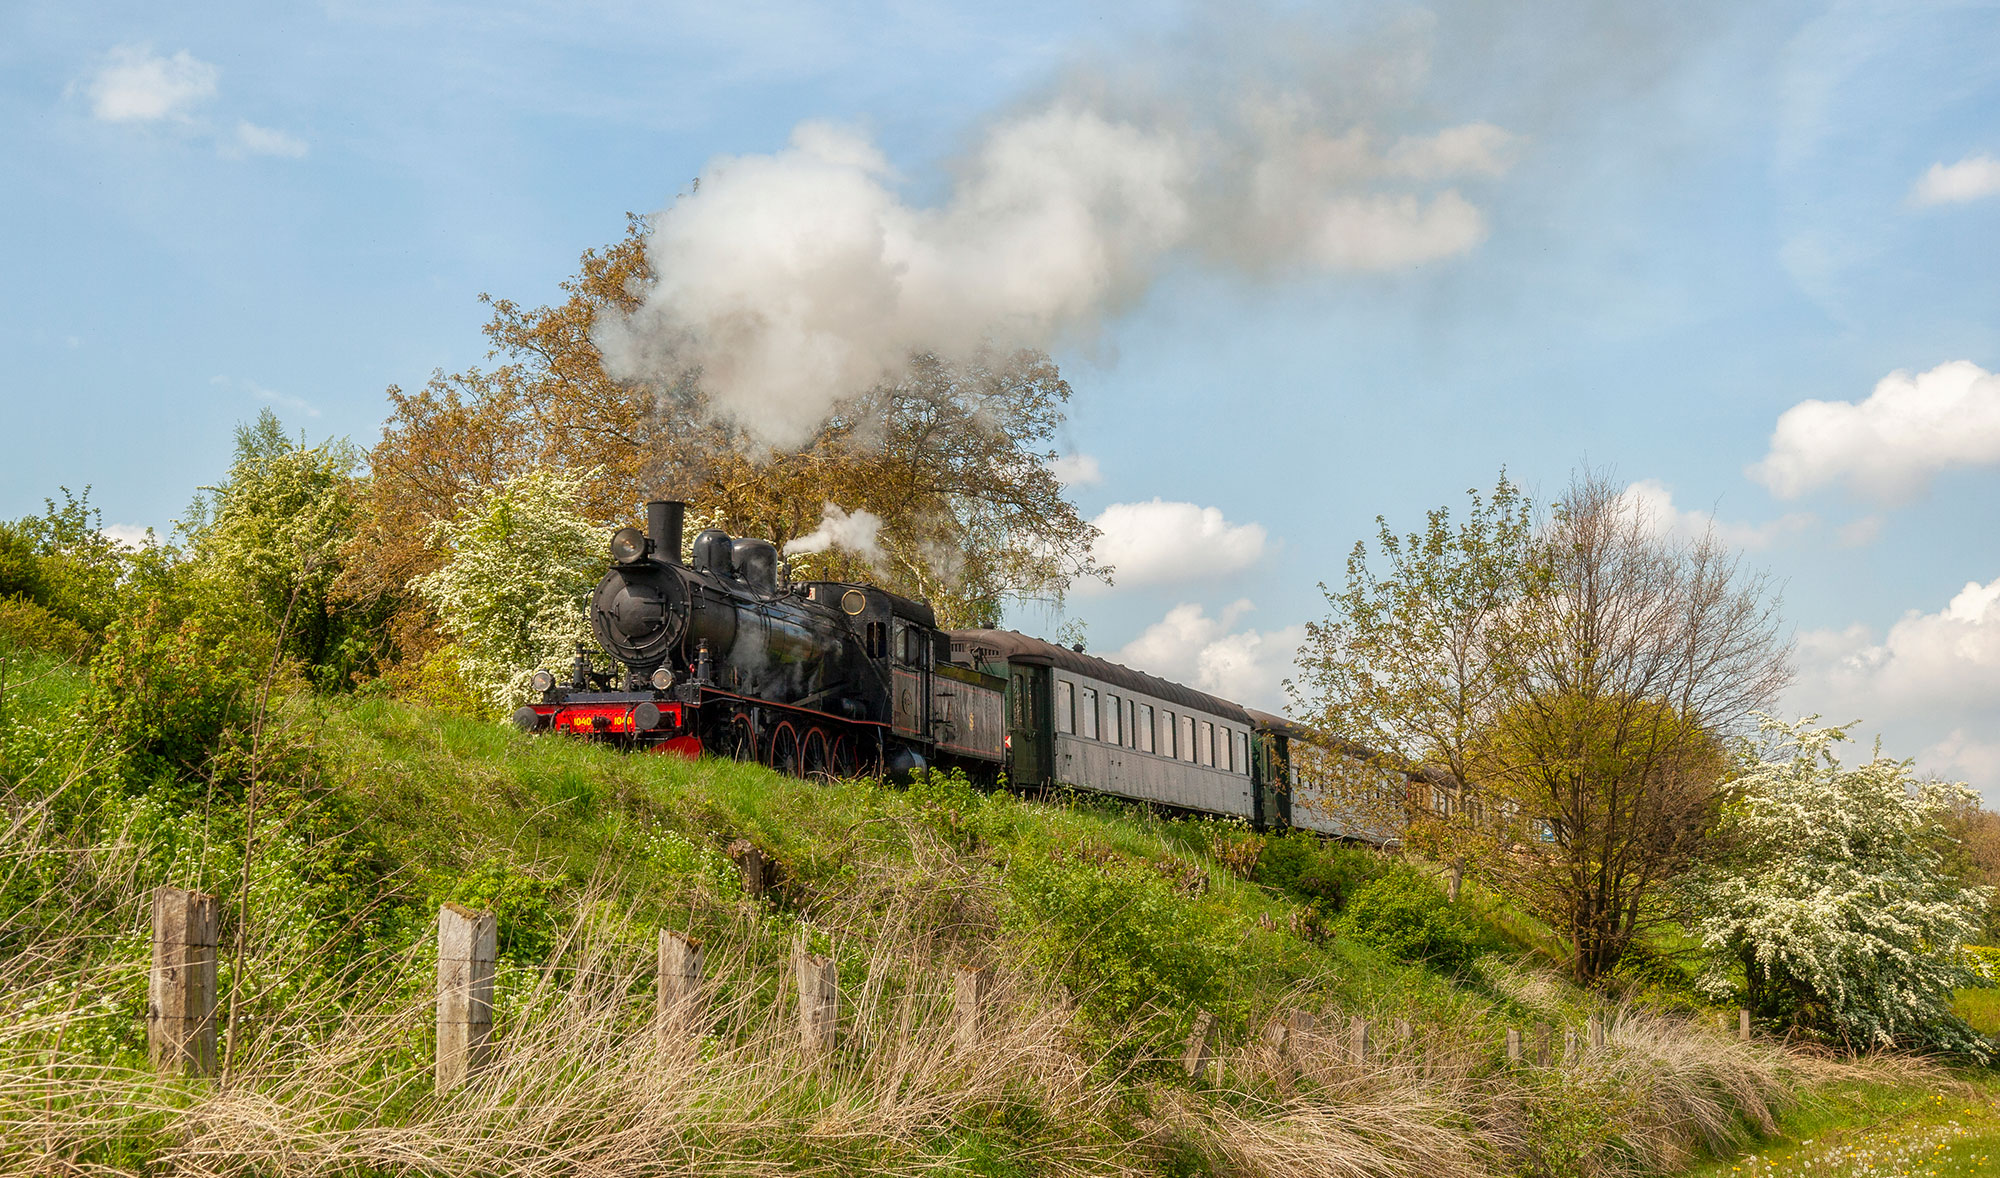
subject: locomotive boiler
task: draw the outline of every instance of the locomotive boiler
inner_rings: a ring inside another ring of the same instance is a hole
[[[594,637],[615,665],[605,670],[583,649],[564,680],[550,669],[537,669],[530,683],[537,698],[517,711],[514,721],[525,730],[550,730],[690,756],[706,752],[769,764],[783,771],[803,774],[908,773],[940,760],[996,767],[1004,757],[1003,680],[951,661],[950,637],[938,629],[931,606],[866,584],[827,581],[789,582],[775,544],[711,529],[696,534],[682,562],[683,502],[648,502],[645,529],[622,527],[611,536],[608,569],[592,596],[589,618]]]

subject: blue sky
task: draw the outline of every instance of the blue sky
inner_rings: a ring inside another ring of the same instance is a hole
[[[993,172],[991,147],[1048,112],[1083,110],[1194,154],[1189,218],[1160,225],[1080,312],[1007,304],[1051,344],[1077,392],[1067,438],[1076,495],[1126,569],[1117,588],[1073,599],[1093,649],[1269,706],[1299,630],[1378,513],[1402,528],[1505,467],[1529,488],[1554,493],[1580,463],[1613,469],[1664,528],[1716,524],[1780,581],[1801,648],[1792,708],[1863,720],[1891,751],[2000,795],[2000,377],[2000,8],[1992,4],[1513,6],[855,5],[23,5],[0,11],[0,306],[2,514],[26,514],[59,484],[90,485],[109,522],[163,528],[225,466],[232,425],[267,405],[310,434],[375,438],[387,387],[482,361],[480,293],[543,302],[585,249],[617,238],[627,214],[664,208],[693,179],[834,165],[922,246],[959,258],[988,238],[939,228]],[[1282,182],[1316,151],[1354,199],[1305,231],[1248,198],[1273,167]],[[1306,94],[1304,121],[1252,151],[1240,98]],[[979,284],[951,288],[974,311],[998,296]],[[725,235],[671,243],[695,259]]]

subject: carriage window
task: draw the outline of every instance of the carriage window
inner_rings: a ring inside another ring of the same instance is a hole
[[[1105,723],[1104,738],[1107,742],[1120,745],[1124,743],[1122,730],[1123,706],[1121,699],[1116,695],[1107,693],[1105,697]]]
[[[1196,761],[1195,732],[1195,722],[1191,716],[1182,715],[1179,720],[1176,746],[1180,759],[1190,762]]]
[[[1175,714],[1162,708],[1160,713],[1159,744],[1158,752],[1163,756],[1170,757],[1175,756]]]
[[[1077,707],[1078,735],[1090,739],[1097,739],[1099,734],[1099,724],[1097,691],[1090,688],[1077,688]]]
[[[1214,748],[1215,731],[1213,723],[1203,720],[1200,724],[1200,731],[1197,748],[1201,764],[1212,767],[1215,763]]]
[[[1073,687],[1071,682],[1064,680],[1057,680],[1055,684],[1054,705],[1057,732],[1072,734],[1075,730],[1074,720]]]
[[[1249,769],[1248,746],[1247,734],[1240,732],[1234,734],[1233,745],[1232,768],[1236,773],[1247,773]]]
[[[1136,740],[1136,746],[1140,751],[1151,753],[1155,751],[1154,711],[1151,705],[1137,704],[1135,708],[1135,717],[1133,727],[1133,733]]]

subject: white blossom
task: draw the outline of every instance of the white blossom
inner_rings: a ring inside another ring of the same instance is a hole
[[[437,613],[456,650],[462,677],[503,712],[526,700],[528,678],[537,667],[560,668],[572,661],[578,643],[592,640],[587,621],[587,600],[603,570],[605,529],[576,510],[580,486],[596,472],[565,475],[538,468],[468,497],[454,518],[436,524],[432,538],[451,552],[442,568],[411,580],[411,586]]]
[[[1915,780],[1910,763],[1874,755],[1864,765],[1843,767],[1832,751],[1845,730],[1817,725],[1817,716],[1790,723],[1759,716],[1764,744],[1737,783],[1740,801],[1726,814],[1717,844],[1730,848],[1727,862],[1711,864],[1693,876],[1698,934],[1714,956],[1701,984],[1718,999],[1734,992],[1738,968],[1769,1001],[1802,1009],[1826,1031],[1856,1048],[1918,1043],[1984,1052],[1981,1044],[1950,1012],[1951,991],[1964,977],[1962,946],[1977,927],[1988,889],[1964,886],[1947,872],[1938,849],[1946,837],[1940,821],[1953,805],[1972,798],[1965,784]]]

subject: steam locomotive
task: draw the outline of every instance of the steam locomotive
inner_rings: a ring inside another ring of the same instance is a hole
[[[1376,843],[1393,841],[1399,832],[1376,818],[1382,808],[1341,806],[1323,784],[1300,778],[1290,745],[1315,736],[1278,717],[1027,635],[996,629],[940,630],[930,605],[857,582],[781,582],[778,550],[771,542],[708,529],[696,535],[682,564],[683,502],[647,503],[645,529],[621,527],[610,537],[610,568],[593,593],[589,621],[599,645],[622,669],[600,670],[582,647],[565,680],[545,668],[531,677],[535,700],[514,713],[517,726],[694,758],[704,753],[759,762],[795,776],[909,775],[932,765],[961,767],[978,780],[1006,779],[1016,786],[1063,785],[1135,799],[1170,809],[1243,818],[1262,830],[1294,826]],[[1372,774],[1358,757],[1337,793],[1352,797],[1355,774]],[[1393,774],[1380,774],[1384,799],[1409,787]]]
[[[930,605],[863,584],[829,581],[781,583],[778,551],[771,542],[709,529],[695,535],[687,564],[681,560],[685,505],[674,500],[646,504],[646,529],[620,528],[610,539],[610,568],[593,593],[589,621],[599,644],[624,670],[600,671],[582,649],[565,682],[548,670],[535,671],[530,687],[538,699],[515,712],[515,724],[527,731],[556,731],[691,757],[705,753],[761,762],[794,775],[908,774],[934,764],[962,763],[975,772],[995,773],[1005,760],[1004,679],[951,661],[950,636],[938,628]]]

